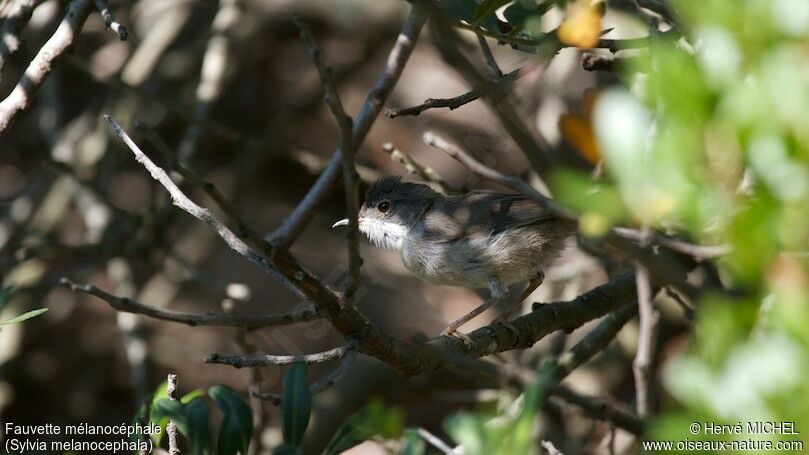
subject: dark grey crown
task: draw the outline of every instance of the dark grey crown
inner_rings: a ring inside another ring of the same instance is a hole
[[[417,201],[418,200],[430,199],[441,195],[426,185],[406,182],[403,182],[399,176],[385,176],[380,179],[369,187],[366,193],[366,202],[373,204],[374,203],[386,199],[396,202],[403,200]]]

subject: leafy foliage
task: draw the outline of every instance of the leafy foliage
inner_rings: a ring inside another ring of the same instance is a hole
[[[168,397],[166,381],[155,390],[150,407],[139,412],[138,421],[148,418],[151,423],[161,427],[161,431],[152,436],[156,445],[160,445],[168,420],[174,422],[179,432],[187,441],[190,453],[201,454],[234,455],[238,453],[246,455],[252,435],[252,414],[247,404],[236,392],[225,386],[219,385],[209,388],[207,395],[201,388],[188,393],[176,401]],[[218,436],[215,451],[212,442],[212,432],[210,426],[210,408],[208,396],[215,402],[222,413],[222,421],[217,432]]]
[[[384,406],[381,402],[373,401],[351,417],[341,426],[331,439],[324,452],[328,455],[336,455],[357,445],[375,436],[379,436],[383,438],[398,438],[403,432],[403,416],[400,411]]]

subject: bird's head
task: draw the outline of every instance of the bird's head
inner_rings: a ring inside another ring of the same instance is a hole
[[[440,194],[434,191],[426,185],[404,182],[398,177],[386,176],[371,185],[367,191],[365,200],[359,211],[359,230],[367,236],[372,243],[379,247],[387,249],[401,249],[405,237],[412,226],[421,219],[424,213]],[[335,223],[332,227],[348,225],[348,220],[344,219]]]

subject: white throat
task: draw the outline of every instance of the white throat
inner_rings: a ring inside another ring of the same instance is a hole
[[[407,227],[394,223],[382,220],[374,219],[362,219],[359,224],[359,230],[368,237],[371,242],[378,247],[391,250],[401,250],[406,235],[408,231]]]

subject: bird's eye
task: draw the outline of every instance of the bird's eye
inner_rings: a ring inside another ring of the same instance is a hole
[[[377,209],[382,213],[385,214],[389,212],[390,212],[392,207],[390,202],[388,201],[382,201],[377,205]]]

